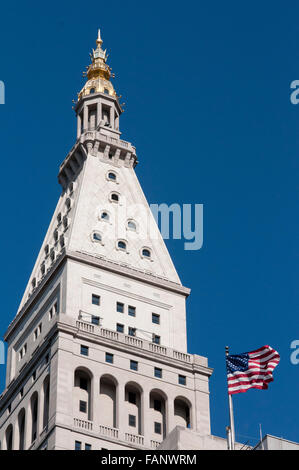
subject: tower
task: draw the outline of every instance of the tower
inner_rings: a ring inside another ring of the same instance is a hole
[[[177,425],[189,428],[203,436],[210,435],[209,394],[208,380],[211,372],[206,358],[187,353],[185,302],[190,290],[182,285],[134,171],[137,161],[136,149],[131,143],[121,139],[120,118],[123,110],[111,81],[112,75],[99,33],[86,74],[87,82],[79,94],[75,109],[77,120],[77,140],[60,166],[58,178],[62,191],[18,310],[5,335],[8,347],[6,387],[0,398],[0,442],[3,449],[155,449]]]

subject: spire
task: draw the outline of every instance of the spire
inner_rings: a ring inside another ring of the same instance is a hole
[[[83,88],[78,95],[78,101],[84,96],[93,93],[97,93],[99,92],[108,94],[112,96],[117,96],[113,86],[110,79],[115,77],[111,72],[111,67],[106,63],[108,56],[105,49],[104,51],[102,48],[103,41],[101,37],[101,32],[99,28],[98,33],[96,41],[97,46],[96,49],[92,49],[92,53],[90,55],[92,61],[90,65],[87,67],[87,71],[83,73],[83,76],[87,76],[88,80]]]

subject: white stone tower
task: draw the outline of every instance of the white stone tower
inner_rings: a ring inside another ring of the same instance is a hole
[[[3,449],[155,449],[177,425],[187,427],[202,436],[210,435],[209,391],[208,382],[211,371],[205,357],[187,354],[185,301],[190,289],[183,287],[153,217],[134,171],[137,161],[135,146],[120,138],[119,122],[122,108],[111,81],[111,72],[99,33],[91,64],[86,73],[88,80],[79,95],[75,108],[77,119],[77,140],[60,167],[58,179],[62,187],[62,192],[32,272],[17,314],[4,336],[8,346],[6,387],[0,398],[0,442]]]

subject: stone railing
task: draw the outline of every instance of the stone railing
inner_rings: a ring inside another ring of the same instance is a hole
[[[93,423],[91,421],[83,420],[78,418],[74,418],[74,425],[77,429],[78,428],[91,431],[93,430]]]
[[[99,433],[104,436],[109,437],[115,438],[118,439],[119,435],[119,430],[112,427],[111,427],[104,425],[99,425]]]
[[[151,448],[155,449],[159,447],[158,446],[162,443],[161,442],[153,440],[150,441],[151,447]]]
[[[85,321],[81,320],[76,320],[76,327],[80,330],[98,335],[109,340],[117,341],[123,343],[127,345],[136,347],[150,352],[158,355],[170,357],[176,360],[191,364],[193,361],[193,356],[187,353],[182,352],[163,346],[153,343],[135,336],[126,335],[115,331],[97,326]]]
[[[129,433],[125,433],[125,440],[133,444],[140,445],[144,445],[144,437],[142,436]]]

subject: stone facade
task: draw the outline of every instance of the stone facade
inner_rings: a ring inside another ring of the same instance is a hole
[[[77,141],[60,167],[58,178],[62,191],[16,316],[5,334],[8,348],[6,387],[0,398],[0,440],[2,449],[72,449],[76,448],[109,449],[156,449],[176,426],[187,428],[203,436],[210,435],[209,378],[212,372],[205,357],[187,354],[186,319],[185,301],[191,291],[182,285],[139,183],[134,169],[137,163],[136,149],[132,144],[120,139],[119,121],[122,109],[112,85],[107,85],[110,74],[99,36],[88,75],[89,80],[81,92],[75,109],[77,117]]]

